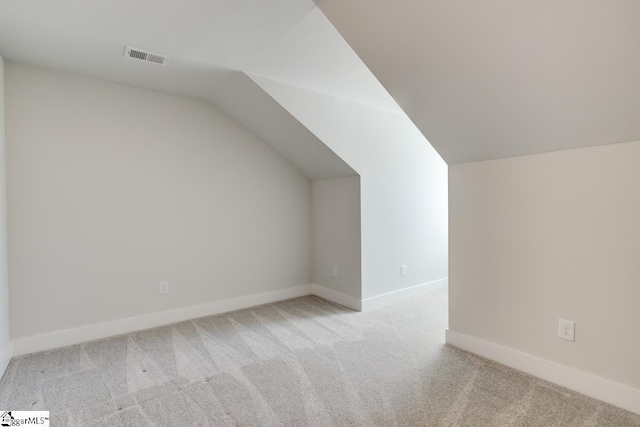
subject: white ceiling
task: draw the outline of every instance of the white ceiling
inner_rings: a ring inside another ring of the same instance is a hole
[[[398,111],[398,106],[321,12],[316,8],[314,0],[112,0],[108,1],[58,0],[51,2],[23,0],[0,2],[0,54],[7,60],[69,71],[125,84],[212,100],[237,71],[248,72],[335,96]],[[123,56],[125,45],[169,56],[169,64],[164,67],[128,59]]]
[[[315,8],[313,0],[99,0],[58,0],[52,1],[22,0],[0,2],[0,53],[6,60],[70,71],[119,83],[172,93],[183,94],[206,99],[211,98],[233,74],[227,71],[242,69],[247,61],[284,35]],[[152,64],[127,60],[123,55],[126,45],[170,56],[169,65],[162,67]]]
[[[0,2],[0,54],[7,60],[68,71],[123,84],[204,99],[215,104],[278,151],[311,179],[333,178],[357,174],[352,169],[254,83],[245,73],[257,74],[294,85],[381,108],[401,111],[393,99],[315,5],[314,0],[112,0],[108,1],[60,0],[49,2],[23,0]],[[125,45],[169,56],[168,65],[162,66],[128,59],[123,56]]]
[[[628,141],[640,140],[640,2],[636,0],[542,0],[538,1],[472,0],[446,1],[424,0],[320,0],[317,4],[446,161],[450,164]]]
[[[640,3],[636,0],[544,0],[535,2],[403,0],[395,3],[383,0],[320,0],[321,13],[312,0],[95,0],[57,0],[53,2],[23,0],[0,2],[0,54],[7,60],[70,71],[119,83],[206,99],[219,105],[267,141],[279,137],[260,127],[257,108],[241,108],[228,102],[229,88],[237,70],[386,110],[399,111],[397,102],[448,163],[466,162],[640,139],[640,29]],[[171,59],[166,67],[124,59],[123,52],[126,45],[168,55]],[[289,114],[274,114],[283,135],[293,136],[300,129]],[[317,169],[305,167],[306,159],[298,165],[308,176],[316,176]],[[372,75],[369,68],[394,97],[395,102]],[[300,147],[278,148],[292,154]],[[296,138],[281,137],[294,145]]]
[[[246,66],[246,70],[252,74],[278,81],[294,86],[381,109],[402,113],[401,109],[393,99],[322,12],[315,8],[288,32],[255,57],[254,61]]]

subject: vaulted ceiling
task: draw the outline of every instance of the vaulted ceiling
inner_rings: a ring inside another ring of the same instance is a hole
[[[640,3],[636,0],[542,0],[538,1],[472,0],[441,1],[429,0],[319,0],[319,7],[446,161],[450,164],[613,143],[640,140]]]
[[[313,0],[95,0],[60,0],[43,2],[36,0],[0,2],[0,53],[7,60],[73,72],[133,86],[209,99],[235,74],[231,71],[241,70],[254,61],[256,56],[289,31],[315,8]],[[129,60],[123,56],[125,45],[169,56],[169,64],[163,67]]]
[[[311,178],[355,173],[290,116],[267,98],[243,72],[382,109],[407,114],[448,163],[474,161],[640,139],[640,29],[640,3],[635,0],[582,0],[522,2],[460,0],[453,2],[426,0],[319,0],[318,7],[313,0],[112,0],[108,1],[58,0],[51,2],[26,0],[0,2],[0,54],[7,60],[64,70],[135,86],[201,98],[218,105],[292,161]],[[135,62],[123,56],[125,45],[160,53],[170,57],[167,67]]]

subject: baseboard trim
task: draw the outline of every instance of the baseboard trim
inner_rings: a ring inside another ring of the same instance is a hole
[[[201,304],[172,310],[96,324],[12,340],[13,356],[18,356],[96,340],[188,320],[232,311],[308,295],[312,293],[312,285],[305,285],[294,287]]]
[[[429,291],[447,285],[447,278],[426,283],[360,300],[337,291],[318,285],[312,284],[217,301],[161,312],[111,321],[37,335],[13,340],[10,347],[3,352],[0,361],[0,369],[5,361],[5,355],[7,353],[6,366],[12,357],[49,350],[120,335],[124,334],[206,316],[218,314],[312,294],[352,309],[359,311],[370,311]]]
[[[587,373],[526,353],[485,340],[447,329],[446,334],[446,342],[451,345],[532,375],[583,394],[635,413],[640,415],[640,390]]]
[[[331,289],[318,285],[314,284],[312,287],[312,294],[320,297],[327,300],[357,311],[362,311],[362,301],[358,299],[353,297]]]
[[[444,278],[433,281],[390,292],[367,298],[362,300],[362,311],[370,311],[413,297],[421,295],[435,289],[448,286],[448,278]]]
[[[3,377],[13,356],[12,343],[10,340],[5,346],[5,347],[0,354],[0,380]]]

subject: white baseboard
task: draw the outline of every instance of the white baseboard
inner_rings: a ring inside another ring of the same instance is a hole
[[[314,284],[312,287],[312,294],[346,307],[358,311],[362,311],[362,301],[358,299],[353,297],[331,289],[318,285]]]
[[[640,415],[640,390],[587,373],[501,345],[475,337],[450,330],[446,330],[446,342],[451,345],[532,375],[583,394],[635,413]]]
[[[17,356],[64,347],[174,323],[197,318],[251,307],[274,302],[313,294],[349,308],[359,311],[368,311],[424,293],[441,286],[446,286],[447,278],[427,283],[391,292],[362,300],[347,295],[318,285],[306,285],[196,305],[167,311],[122,319],[16,339],[11,342],[12,346],[8,353],[7,365],[12,356]],[[1,364],[5,359],[0,359]]]
[[[304,296],[311,294],[312,284],[234,298],[197,305],[156,313],[70,329],[37,335],[13,340],[13,357],[67,346],[142,330],[196,318],[223,313],[288,299]]]
[[[0,354],[0,379],[2,378],[13,356],[12,343],[10,340]]]
[[[362,300],[361,311],[370,311],[413,297],[420,295],[435,289],[448,286],[448,278],[444,278],[433,281],[390,292],[367,298]]]

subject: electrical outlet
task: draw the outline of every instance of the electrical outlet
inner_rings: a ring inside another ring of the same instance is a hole
[[[169,282],[167,281],[160,281],[158,286],[159,294],[167,294],[169,291]]]
[[[407,274],[407,266],[405,265],[401,265],[401,276],[406,276]]]
[[[575,322],[562,319],[559,319],[559,324],[558,337],[570,341],[575,341]]]
[[[338,276],[338,270],[337,266],[333,266],[332,269],[332,277],[337,278]]]

